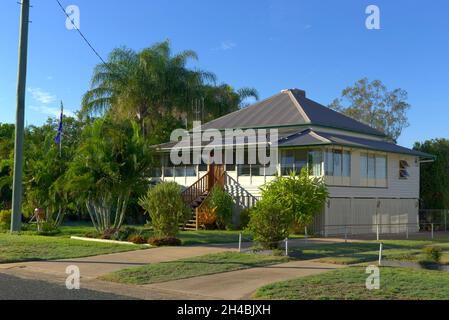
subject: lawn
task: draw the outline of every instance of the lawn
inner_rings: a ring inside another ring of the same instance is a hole
[[[323,244],[298,247],[292,249],[291,256],[298,259],[305,260],[315,259],[320,262],[340,264],[347,264],[347,265],[374,261],[378,260],[379,250],[379,243],[372,241],[364,241],[366,242],[343,243]],[[434,242],[426,240],[390,240],[388,241],[383,241],[383,259],[388,260],[413,261],[414,262],[424,259],[422,251],[423,247],[430,245],[435,245],[439,246],[445,251],[442,262],[449,263],[449,243],[439,242]]]
[[[380,271],[380,290],[370,290],[366,289],[365,282],[368,275],[363,267],[350,267],[321,274],[268,285],[259,289],[254,296],[257,299],[292,300],[371,300],[399,300],[424,299],[426,300],[435,299],[449,300],[449,274],[445,272],[404,268],[396,268],[382,267]]]
[[[289,258],[281,256],[273,256],[253,254],[245,254],[229,252],[212,254],[169,262],[152,264],[145,266],[120,270],[105,276],[101,279],[116,282],[141,285],[194,277],[199,276],[232,271],[264,266],[280,263],[287,262]]]
[[[12,235],[5,233],[0,233],[0,263],[18,262],[25,261],[50,260],[82,257],[121,252],[139,249],[148,247],[137,246],[97,243],[73,240],[67,238],[55,236],[51,237],[28,235]]]

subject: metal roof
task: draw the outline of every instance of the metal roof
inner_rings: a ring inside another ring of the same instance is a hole
[[[280,139],[279,144],[279,148],[293,147],[329,145],[344,146],[362,149],[409,155],[425,158],[434,158],[434,156],[429,154],[406,148],[387,141],[374,140],[344,135],[316,131],[309,129]]]
[[[297,89],[288,89],[272,97],[207,123],[202,126],[202,130],[211,129],[217,129],[221,130],[239,128],[259,128],[308,125],[315,125],[340,129],[372,135],[381,136],[385,136],[383,133],[365,124],[346,116],[307,98],[304,91]]]

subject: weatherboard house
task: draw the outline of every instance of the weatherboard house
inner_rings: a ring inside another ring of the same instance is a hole
[[[303,90],[289,89],[248,107],[224,116],[203,125],[200,130],[214,129],[223,130],[230,129],[278,129],[278,163],[276,173],[268,172],[264,165],[257,164],[195,165],[186,165],[176,166],[171,163],[169,155],[176,142],[170,142],[156,147],[162,158],[162,168],[152,177],[156,181],[174,181],[185,186],[184,197],[192,206],[194,215],[187,227],[198,229],[197,214],[214,183],[221,183],[234,198],[237,208],[251,207],[260,196],[260,187],[275,178],[275,174],[286,175],[291,171],[308,166],[312,175],[322,177],[328,187],[329,197],[324,207],[308,230],[324,235],[349,233],[356,234],[376,232],[380,228],[381,233],[396,233],[417,230],[418,222],[420,176],[420,164],[433,156],[397,145],[383,133],[369,126],[330,109],[308,98]]]

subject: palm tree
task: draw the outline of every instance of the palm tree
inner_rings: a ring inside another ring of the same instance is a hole
[[[189,61],[198,59],[197,54],[190,50],[173,55],[168,40],[154,45],[139,52],[125,48],[119,48],[112,51],[107,64],[100,64],[95,68],[91,83],[91,88],[83,98],[82,114],[100,114],[111,111],[111,114],[122,117],[127,117],[137,121],[143,134],[147,133],[146,125],[152,126],[165,114],[175,111],[181,112],[190,110],[190,101],[198,96],[204,83],[215,81],[215,76],[211,73],[200,70],[192,70],[186,67]]]
[[[203,92],[205,99],[205,104],[207,107],[205,111],[205,116],[206,120],[212,120],[245,107],[246,107],[245,101],[249,98],[257,100],[259,99],[259,95],[257,89],[246,87],[236,90],[229,85],[225,84],[217,86],[212,86],[208,85],[203,87]]]
[[[131,193],[142,194],[148,186],[152,160],[151,151],[146,140],[143,136],[137,123],[132,121],[117,122],[108,117],[96,119],[90,127],[86,127],[82,135],[83,139],[79,146],[66,174],[62,182],[70,197],[78,200],[79,204],[84,203],[95,227],[98,231],[103,232],[108,229],[119,229],[124,221]]]

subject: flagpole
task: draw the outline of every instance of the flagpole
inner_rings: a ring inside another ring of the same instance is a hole
[[[63,129],[62,129],[63,127],[61,126],[60,138],[59,147],[59,155],[61,159],[62,157],[62,145],[63,133]],[[64,113],[63,103],[61,99],[61,113],[60,120],[61,124],[63,120],[63,111]]]

